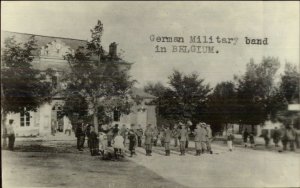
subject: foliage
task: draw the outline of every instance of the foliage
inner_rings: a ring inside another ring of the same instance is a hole
[[[43,103],[51,100],[52,92],[51,83],[47,79],[47,72],[42,72],[33,68],[31,63],[34,60],[33,51],[36,50],[36,41],[33,35],[28,41],[23,44],[17,43],[14,37],[7,38],[4,43],[4,48],[2,52],[1,81],[1,106],[3,113],[7,113],[11,112],[16,113],[23,112],[25,108],[27,111],[36,111],[39,106]]]
[[[220,82],[222,83],[218,83],[214,89],[213,93],[209,96],[208,105],[206,116],[206,120],[209,124],[213,125],[212,127],[213,131],[217,132],[222,130],[224,125],[231,123],[236,123],[236,117],[238,113],[237,102],[237,96],[236,89],[234,83],[230,82]]]
[[[285,67],[285,69],[284,73],[281,77],[280,91],[281,91],[286,99],[289,103],[292,103],[298,100],[298,101],[300,100],[299,98],[300,76],[300,72],[298,71],[297,70],[296,66],[291,65],[293,64],[287,63]]]
[[[272,58],[264,58],[260,64],[255,64],[252,59],[247,65],[246,73],[242,77],[236,78],[237,82],[237,93],[239,109],[240,113],[238,114],[238,118],[242,124],[246,124],[253,125],[262,124],[266,120],[273,117],[279,109],[276,108],[279,106],[283,106],[285,102],[276,89],[274,82],[275,76],[280,64],[278,59]]]
[[[74,54],[68,54],[64,57],[68,62],[71,68],[71,72],[68,77],[67,90],[74,91],[80,94],[85,99],[88,104],[89,112],[93,115],[96,128],[98,128],[98,118],[107,120],[106,116],[110,116],[113,111],[117,109],[121,113],[129,113],[130,111],[129,92],[134,83],[130,78],[126,70],[121,69],[117,62],[105,61],[107,62],[100,62],[101,58],[104,54],[100,43],[103,29],[102,23],[99,20],[98,23],[92,31],[92,40],[88,42],[86,47],[81,47],[76,50]],[[98,59],[94,57],[98,55]],[[102,112],[98,112],[100,108]],[[104,113],[106,117],[103,119]]]

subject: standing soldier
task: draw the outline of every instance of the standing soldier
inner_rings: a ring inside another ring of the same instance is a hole
[[[156,126],[153,130],[153,145],[156,146],[157,146],[158,137],[159,135],[159,131],[157,127]]]
[[[212,131],[209,124],[206,124],[205,128],[206,130],[206,141],[207,151],[211,154],[213,153],[211,147],[212,135]]]
[[[128,132],[128,131],[125,124],[123,124],[122,128],[120,130],[120,135],[123,137],[124,141],[124,146],[126,146],[126,139]]]
[[[135,154],[136,139],[136,135],[133,129],[130,129],[128,134],[129,144],[130,157],[134,156],[132,155]]]
[[[56,132],[57,126],[57,124],[56,120],[52,119],[51,124],[51,133],[54,137]]]
[[[163,132],[164,144],[166,155],[166,156],[170,156],[170,147],[171,135],[172,133],[169,126],[167,126]]]
[[[14,120],[12,119],[9,120],[9,125],[7,127],[8,145],[9,150],[13,151],[14,149],[15,138],[14,123],[13,125]]]
[[[145,142],[146,156],[151,156],[152,148],[152,144],[154,132],[152,126],[151,128],[151,124],[148,124],[147,128],[146,126],[145,135]]]
[[[77,143],[77,148],[79,151],[83,151],[84,144],[86,131],[86,128],[83,122],[79,124],[78,124],[75,133],[76,131]]]
[[[177,147],[178,145],[178,139],[179,133],[178,126],[179,125],[175,124],[174,129],[172,131],[172,136],[174,139],[174,147]]]
[[[199,123],[194,131],[194,136],[195,134],[194,140],[195,142],[196,156],[200,156],[200,155],[202,148],[202,143],[201,143],[203,139],[202,136],[203,138],[203,131],[200,123]]]
[[[89,146],[91,154],[91,156],[99,155],[99,144],[98,135],[95,130],[95,127],[92,125],[90,125],[89,134]]]
[[[137,130],[136,130],[138,142],[138,147],[141,147],[142,146],[142,142],[143,130],[141,127],[141,126],[139,123]]]
[[[110,147],[112,146],[112,142],[114,133],[113,132],[113,127],[112,129],[111,125],[109,125],[107,133],[107,146]]]
[[[185,148],[186,142],[188,138],[188,133],[186,128],[184,124],[180,123],[181,127],[180,131],[179,132],[180,149],[181,154],[179,155],[185,155]]]
[[[275,147],[276,147],[280,146],[278,145],[281,135],[280,129],[279,131],[277,127],[275,127],[275,129],[272,135],[273,141],[275,145]]]

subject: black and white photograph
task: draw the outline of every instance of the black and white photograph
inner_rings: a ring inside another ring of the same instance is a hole
[[[190,188],[213,187],[300,187],[300,35],[299,31],[300,5],[298,1],[109,1],[1,1],[1,188],[23,187],[118,188]]]

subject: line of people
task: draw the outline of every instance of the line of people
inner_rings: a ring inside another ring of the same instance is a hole
[[[189,137],[192,133],[194,137],[196,156],[198,156],[206,151],[212,154],[211,144],[212,138],[212,132],[209,124],[203,123],[199,123],[193,131],[190,130],[191,123],[184,124],[180,122],[173,127],[173,129],[169,126],[164,126],[159,130],[150,124],[148,124],[144,132],[140,124],[137,128],[132,124],[129,130],[124,124],[120,129],[117,123],[114,127],[109,126],[107,127],[101,127],[99,131],[99,135],[96,134],[94,126],[89,124],[80,123],[75,130],[75,134],[77,138],[77,149],[82,152],[86,136],[88,139],[88,145],[92,156],[97,155],[112,155],[108,148],[113,148],[113,157],[118,158],[123,157],[126,146],[126,143],[129,143],[128,148],[131,157],[136,154],[135,149],[137,147],[142,147],[142,139],[144,136],[144,145],[146,152],[146,156],[151,156],[152,152],[152,147],[157,145],[158,141],[160,138],[161,146],[165,148],[165,155],[170,156],[171,152],[170,145],[172,138],[176,148],[179,144],[180,156],[184,156],[188,147]]]

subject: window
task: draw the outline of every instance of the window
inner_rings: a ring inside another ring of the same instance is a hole
[[[116,121],[120,121],[120,112],[118,110],[114,110],[113,115],[113,120]]]
[[[29,112],[25,110],[24,111],[20,113],[20,126],[22,127],[26,126],[30,126],[30,112]]]
[[[52,83],[54,88],[57,88],[58,80],[57,76],[53,76],[52,79]]]

